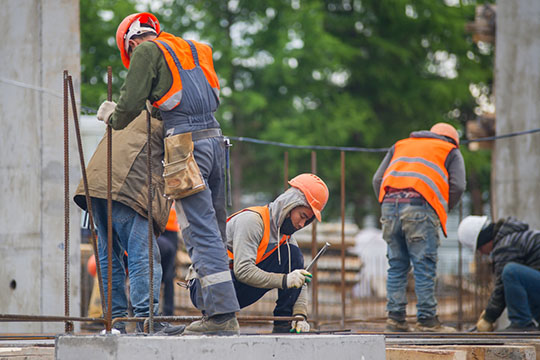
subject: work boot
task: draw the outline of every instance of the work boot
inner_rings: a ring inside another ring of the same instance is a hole
[[[433,332],[452,333],[457,331],[455,328],[443,325],[439,320],[437,316],[431,318],[423,319],[419,319],[416,325],[416,331],[421,332]]]
[[[529,325],[523,326],[513,323],[512,323],[507,327],[503,329],[499,330],[496,331],[499,332],[536,332],[540,331],[540,329],[534,325],[535,324],[531,322]]]
[[[125,323],[121,322],[117,323],[115,323],[115,324],[111,330],[111,334],[114,335],[127,334],[125,326]],[[106,329],[102,329],[104,330],[101,330],[100,335],[106,335]]]
[[[211,317],[204,317],[200,320],[193,322],[186,327],[184,333],[186,335],[223,335],[221,336],[239,335],[239,325],[235,313],[228,313],[213,316]]]
[[[386,325],[385,330],[387,332],[408,332],[412,331],[405,319],[400,321],[390,318],[389,317],[386,321]]]
[[[154,321],[154,331],[153,335],[160,336],[173,336],[182,334],[186,326],[182,325],[174,326],[166,322],[160,322]],[[136,329],[137,327],[137,332],[142,333],[146,333],[144,326],[144,322],[137,322]]]
[[[272,333],[290,333],[291,327],[291,323],[289,322],[278,321],[280,322],[275,322],[273,326]]]

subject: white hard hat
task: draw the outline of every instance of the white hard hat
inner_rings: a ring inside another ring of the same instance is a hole
[[[479,216],[471,215],[462,220],[458,227],[458,239],[461,244],[471,249],[473,252],[476,251],[478,236],[480,232],[488,220],[488,216]]]

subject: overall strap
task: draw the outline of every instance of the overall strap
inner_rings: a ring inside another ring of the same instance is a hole
[[[163,45],[170,55],[174,61],[179,70],[183,70],[183,69],[179,60],[175,53],[172,49],[166,42],[159,40],[154,40],[156,41]]]
[[[195,65],[198,67],[200,67],[198,55],[198,53],[195,46],[191,40],[186,40],[186,41],[189,45],[191,49],[191,50]]]

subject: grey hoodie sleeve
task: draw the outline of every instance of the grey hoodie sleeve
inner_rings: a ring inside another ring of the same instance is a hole
[[[271,273],[262,270],[255,265],[258,247],[263,236],[263,230],[264,226],[262,218],[257,214],[251,211],[247,211],[235,216],[227,226],[227,238],[233,242],[234,264],[233,268],[234,274],[238,281],[257,288],[281,288],[284,274]]]
[[[384,172],[385,172],[393,156],[394,152],[394,146],[392,146],[380,164],[379,167],[373,177],[372,182],[373,188],[377,199],[379,198],[380,188],[381,184],[382,184]]]
[[[452,150],[449,154],[445,163],[449,176],[449,201],[448,203],[449,211],[458,203],[466,187],[466,176],[464,160],[462,155],[458,148]]]

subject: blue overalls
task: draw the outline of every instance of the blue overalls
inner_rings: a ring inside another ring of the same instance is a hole
[[[207,80],[199,63],[198,53],[194,44],[188,41],[196,67],[189,70],[183,69],[174,51],[164,41],[156,40],[161,43],[173,57],[182,82],[182,99],[179,105],[169,111],[161,111],[164,123],[165,136],[192,132],[194,147],[194,156],[207,187],[203,191],[175,201],[178,220],[186,248],[202,286],[202,297],[204,313],[209,316],[235,312],[240,310],[229,269],[225,243],[226,210],[225,205],[224,157],[225,151],[224,138],[217,131],[221,127],[213,115],[219,104],[219,99]],[[216,129],[211,136],[205,133],[206,129]]]

